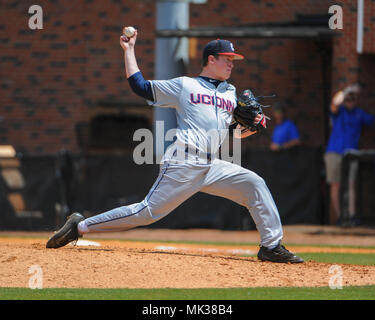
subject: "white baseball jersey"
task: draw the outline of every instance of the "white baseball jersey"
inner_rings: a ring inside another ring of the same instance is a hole
[[[171,107],[176,109],[177,123],[176,144],[187,147],[191,150],[198,150],[199,152],[215,154],[223,141],[228,131],[227,130],[232,120],[232,114],[236,105],[236,91],[234,86],[224,81],[219,84],[218,87],[202,78],[179,77],[171,80],[156,80],[150,81],[153,90],[154,102],[149,101],[149,104],[161,107]]]

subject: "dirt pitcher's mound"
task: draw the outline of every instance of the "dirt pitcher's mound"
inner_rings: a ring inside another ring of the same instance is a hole
[[[42,272],[44,288],[194,288],[255,287],[286,286],[307,287],[328,286],[333,275],[332,265],[327,263],[307,262],[303,264],[278,264],[263,262],[251,257],[243,257],[239,255],[245,253],[235,248],[216,246],[206,247],[197,245],[175,244],[162,245],[159,243],[100,240],[100,246],[95,242],[74,247],[70,245],[59,249],[45,249],[45,240],[12,238],[0,238],[0,287],[28,287],[31,279],[38,272]],[[343,278],[343,285],[375,285],[375,266],[340,265]],[[256,252],[256,247],[243,249]]]

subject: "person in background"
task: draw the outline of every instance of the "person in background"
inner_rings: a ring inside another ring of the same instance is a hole
[[[295,124],[291,120],[287,119],[285,109],[283,105],[279,103],[274,106],[273,111],[273,117],[276,123],[276,126],[273,131],[272,138],[272,142],[269,149],[274,150],[286,149],[300,144],[300,137],[299,132]]]
[[[326,169],[326,180],[330,187],[330,224],[334,225],[340,223],[340,182],[343,177],[341,177],[341,165],[343,156],[347,150],[358,150],[359,140],[361,132],[363,126],[370,126],[375,122],[375,117],[367,113],[357,106],[357,99],[359,90],[359,86],[351,86],[337,93],[332,100],[330,107],[331,127],[332,129],[324,157]],[[353,163],[350,168],[349,173],[349,216],[354,220],[355,211],[354,200],[354,189],[355,173],[357,165]]]

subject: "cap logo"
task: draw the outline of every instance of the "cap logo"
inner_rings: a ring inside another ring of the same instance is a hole
[[[230,42],[230,46],[233,52],[235,51],[234,48],[233,44]]]

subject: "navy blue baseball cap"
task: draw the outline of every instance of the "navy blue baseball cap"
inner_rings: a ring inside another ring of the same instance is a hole
[[[210,55],[220,55],[233,56],[235,60],[241,60],[245,57],[241,55],[236,53],[235,52],[233,44],[230,41],[226,40],[219,39],[211,41],[205,45],[203,52],[203,59],[207,58]]]

